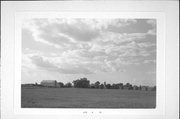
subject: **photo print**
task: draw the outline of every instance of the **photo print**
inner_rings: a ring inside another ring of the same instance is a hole
[[[32,18],[23,20],[21,30],[22,54],[21,77],[21,108],[156,108],[156,19],[138,18],[131,19],[123,18]]]

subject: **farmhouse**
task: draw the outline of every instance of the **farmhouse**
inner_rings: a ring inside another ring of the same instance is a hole
[[[42,81],[41,82],[42,87],[43,86],[50,87],[60,87],[60,86],[57,82],[56,80],[44,80]]]

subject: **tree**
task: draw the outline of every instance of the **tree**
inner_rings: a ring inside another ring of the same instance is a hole
[[[95,88],[99,88],[100,82],[98,81],[96,82],[95,83]]]
[[[69,82],[65,84],[65,87],[69,87],[68,88],[72,87],[72,84]]]
[[[93,83],[91,83],[90,86],[90,88],[95,88],[95,84]]]
[[[64,87],[64,83],[60,82],[58,82],[58,83],[60,87]]]
[[[139,89],[140,90],[142,90],[142,86],[140,84]]]
[[[111,84],[106,84],[106,88],[109,89],[111,88]]]
[[[156,91],[156,87],[155,85],[152,89],[152,91]]]
[[[81,78],[73,81],[74,87],[79,88],[88,88],[89,86],[90,81],[88,80],[86,79],[88,78]]]
[[[130,83],[126,83],[125,88],[129,89],[130,90],[134,89],[133,88],[131,84]]]
[[[119,89],[119,88],[118,84],[112,84],[111,88],[114,89]]]
[[[138,86],[136,85],[134,85],[133,88],[133,90],[138,90]]]
[[[104,85],[102,84],[100,84],[100,88],[103,89],[104,87]]]
[[[130,83],[126,83],[125,86],[128,87],[130,86]]]
[[[75,88],[80,87],[79,84],[80,80],[78,79],[76,80],[74,80],[73,83],[74,87],[77,87]]]
[[[133,86],[131,84],[129,87],[130,90],[133,90]]]
[[[119,83],[117,84],[119,89],[123,89],[123,83]]]

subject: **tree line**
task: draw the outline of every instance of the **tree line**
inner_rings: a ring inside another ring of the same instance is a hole
[[[124,83],[112,83],[114,84],[107,83],[106,85],[106,82],[100,83],[102,82],[97,81],[94,83],[90,83],[90,81],[86,78],[79,78],[81,79],[73,80],[72,83],[70,82],[64,84],[63,82],[58,82],[54,81],[56,82],[56,86],[43,86],[45,85],[34,83],[36,84],[25,84],[25,85],[23,84],[22,86],[36,86],[51,87],[69,88],[73,88],[71,87],[78,88],[85,88],[100,89],[118,89],[133,90],[151,90],[155,91],[156,90],[156,86],[151,87],[147,86],[141,86],[140,84],[140,86],[129,84],[131,83],[122,84]]]
[[[122,84],[124,83],[115,83],[111,84],[107,83],[106,85],[106,82],[100,83],[102,82],[97,81],[94,83],[90,83],[90,81],[86,78],[81,78],[76,80],[75,81],[74,79],[72,83],[68,82],[69,83],[64,84],[61,82],[59,82],[59,83],[61,87],[72,88],[70,87],[79,88],[88,88],[103,89],[120,89],[135,90],[149,90],[147,89],[151,87],[145,86],[141,86],[140,84],[140,86],[129,84],[131,83]],[[152,90],[156,90],[156,86],[152,87],[151,86]]]

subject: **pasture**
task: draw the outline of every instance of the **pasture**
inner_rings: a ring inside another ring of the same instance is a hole
[[[156,91],[148,91],[130,90],[110,89],[92,89],[72,88],[57,88],[37,87],[22,87],[21,92],[21,107],[24,108],[155,108],[156,104]]]

